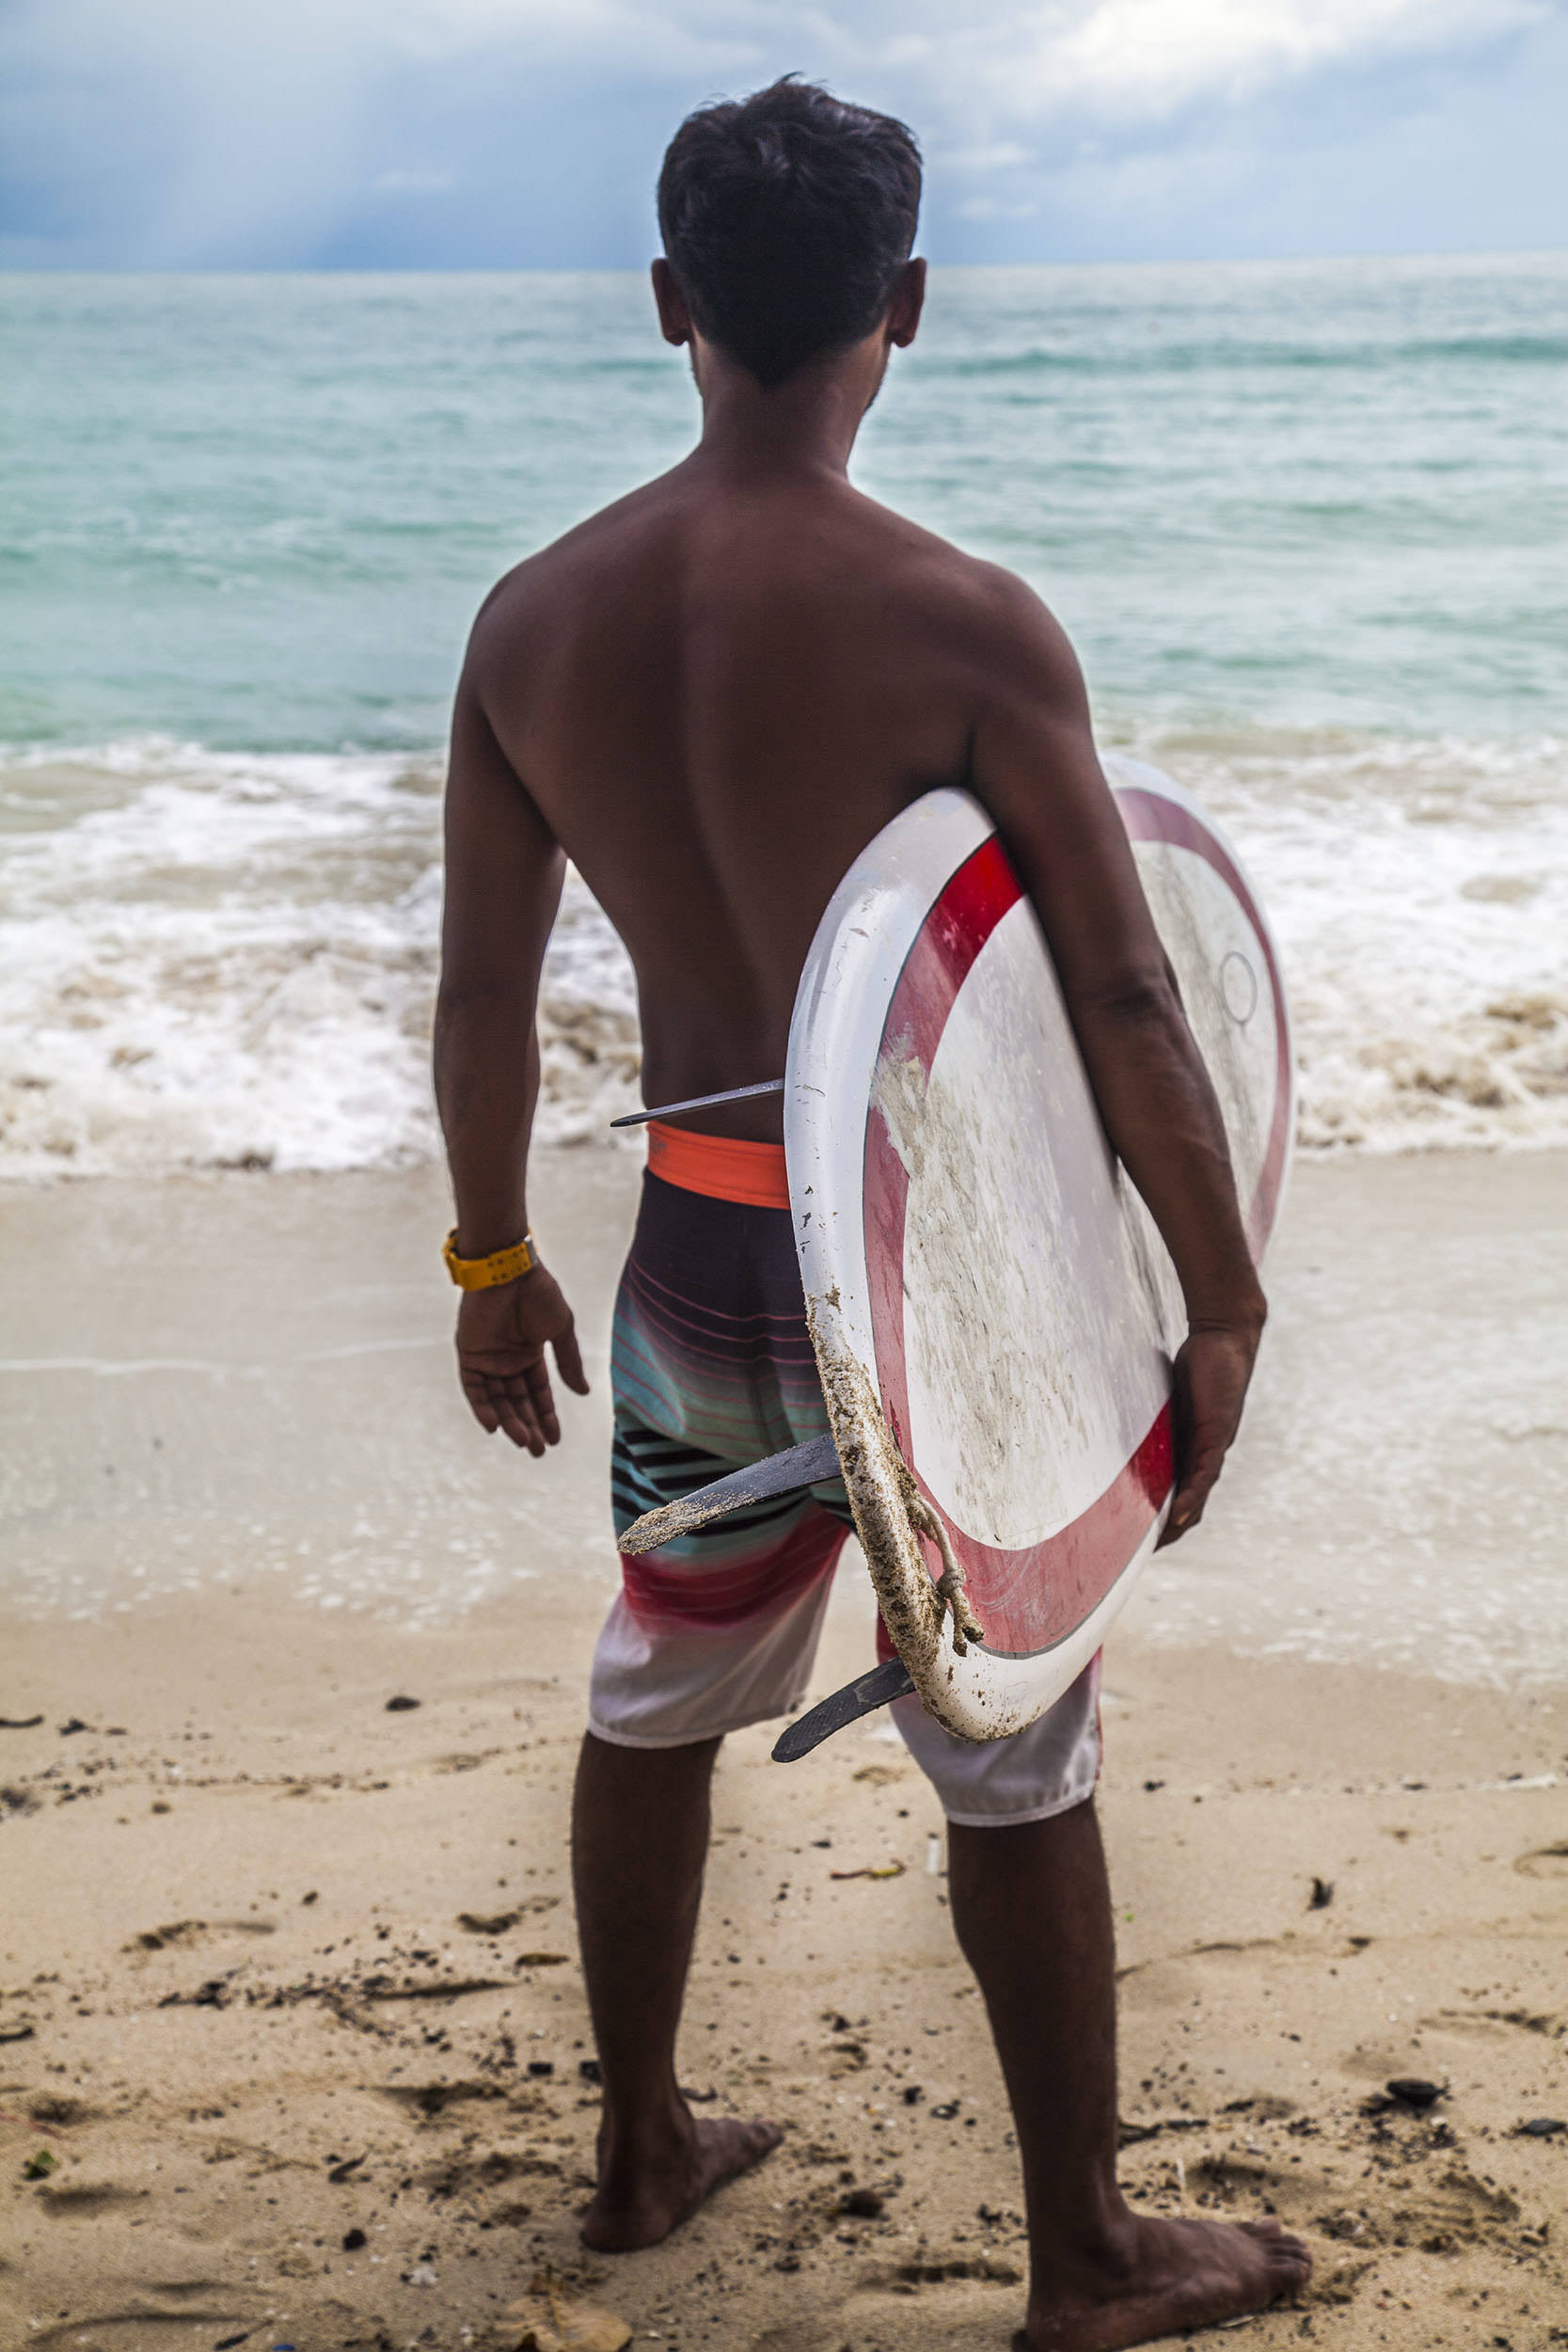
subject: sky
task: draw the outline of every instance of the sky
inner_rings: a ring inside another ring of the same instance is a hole
[[[816,7],[773,0],[0,0],[0,268],[636,268],[657,247],[651,195],[664,142],[690,107],[796,71],[912,123],[928,164],[921,247],[936,262],[1094,261],[1525,249],[1568,246],[1568,0],[823,0]]]

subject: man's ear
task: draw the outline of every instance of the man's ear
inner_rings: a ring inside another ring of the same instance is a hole
[[[904,265],[888,312],[888,332],[891,344],[900,348],[907,348],[916,337],[922,314],[927,284],[927,264],[925,259],[912,259]]]
[[[663,338],[673,346],[684,346],[692,343],[694,330],[686,300],[667,258],[661,256],[651,264],[652,284]]]

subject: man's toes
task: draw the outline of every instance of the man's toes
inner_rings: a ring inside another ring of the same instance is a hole
[[[1275,2218],[1266,2217],[1246,2220],[1236,2225],[1243,2235],[1251,2240],[1262,2261],[1264,2280],[1275,2296],[1295,2291],[1305,2283],[1312,2268],[1312,2255],[1303,2241],[1286,2231]]]
[[[782,2127],[770,2120],[756,2120],[741,2125],[738,2134],[740,2162],[744,2165],[755,2164],[772,2153],[783,2142]]]
[[[705,2195],[764,2160],[780,2145],[784,2133],[772,2121],[723,2120],[698,2126],[705,2155],[703,2191]]]
[[[1310,2250],[1303,2240],[1294,2234],[1287,2232],[1277,2222],[1269,2224],[1268,2245],[1275,2255],[1290,2261],[1310,2264],[1311,2258]]]
[[[1273,2276],[1283,2281],[1288,2288],[1301,2285],[1310,2274],[1313,2265],[1310,2251],[1303,2241],[1279,2230],[1264,2241],[1269,2267]]]
[[[1277,2219],[1267,2217],[1243,2221],[1238,2225],[1244,2233],[1252,2237],[1271,2258],[1310,2263],[1310,2255],[1303,2241],[1286,2231]]]

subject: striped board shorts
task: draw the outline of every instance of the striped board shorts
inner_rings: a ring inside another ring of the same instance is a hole
[[[617,1534],[641,1515],[737,1468],[826,1433],[828,1422],[805,1317],[781,1147],[701,1136],[653,1121],[637,1230],[617,1295],[612,1343],[612,1501]],[[622,1555],[623,1583],[596,1645],[590,1687],[590,1730],[600,1739],[635,1749],[687,1745],[797,1710],[804,1701],[839,1553],[853,1524],[838,1480],[738,1510],[645,1556]],[[949,1820],[974,1827],[1023,1822],[1067,1811],[1092,1793],[1101,1765],[1098,1658],[1056,1705],[1025,1730],[999,1741],[974,1743],[949,1734],[910,1695],[890,1710],[912,1756],[932,1783]],[[879,1624],[880,1654],[892,1654]]]

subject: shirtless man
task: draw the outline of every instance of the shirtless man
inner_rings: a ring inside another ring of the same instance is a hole
[[[998,825],[1042,921],[1108,1134],[1172,1251],[1191,1323],[1178,1363],[1179,1480],[1166,1541],[1196,1523],[1235,1432],[1266,1312],[1243,1233],[1220,1115],[1175,993],[1094,748],[1082,676],[1063,632],[1028,588],[859,495],[846,471],[860,421],[921,316],[925,265],[911,257],[920,194],[919,151],[902,125],[793,82],[691,116],[665,157],[654,289],[664,338],[688,349],[703,405],[702,440],[687,460],[509,573],[479,614],[456,701],[449,788],[444,961],[436,1026],[436,1084],[455,1194],[459,1374],[479,1423],[538,1456],[561,1436],[546,1350],[570,1390],[586,1390],[569,1309],[552,1275],[527,1251],[526,1160],[539,1079],[536,986],[569,857],[628,947],[640,984],[645,1101],[671,1103],[782,1073],[796,986],[817,922],[843,872],[883,825],[934,787],[966,787]],[[723,1732],[788,1710],[802,1696],[844,1525],[843,1495],[828,1488],[739,1515],[626,1569],[594,1659],[572,1844],[582,1958],[605,2085],[598,2179],[582,2236],[604,2251],[653,2245],[779,2142],[771,2123],[694,2120],[676,2088],[674,2046],[709,1836],[709,1777]],[[1001,1743],[957,1741],[907,1698],[895,1711],[948,1813],[952,1917],[985,1997],[1017,2126],[1033,2265],[1022,2352],[1101,2352],[1260,2308],[1304,2284],[1307,2249],[1272,2222],[1169,2221],[1134,2215],[1117,2189],[1113,1917],[1092,1794],[1099,1761],[1094,1667],[1040,1723]],[[613,1490],[618,1527],[658,1501],[824,1428],[786,1207],[777,1098],[656,1128],[636,1236],[615,1310]]]

